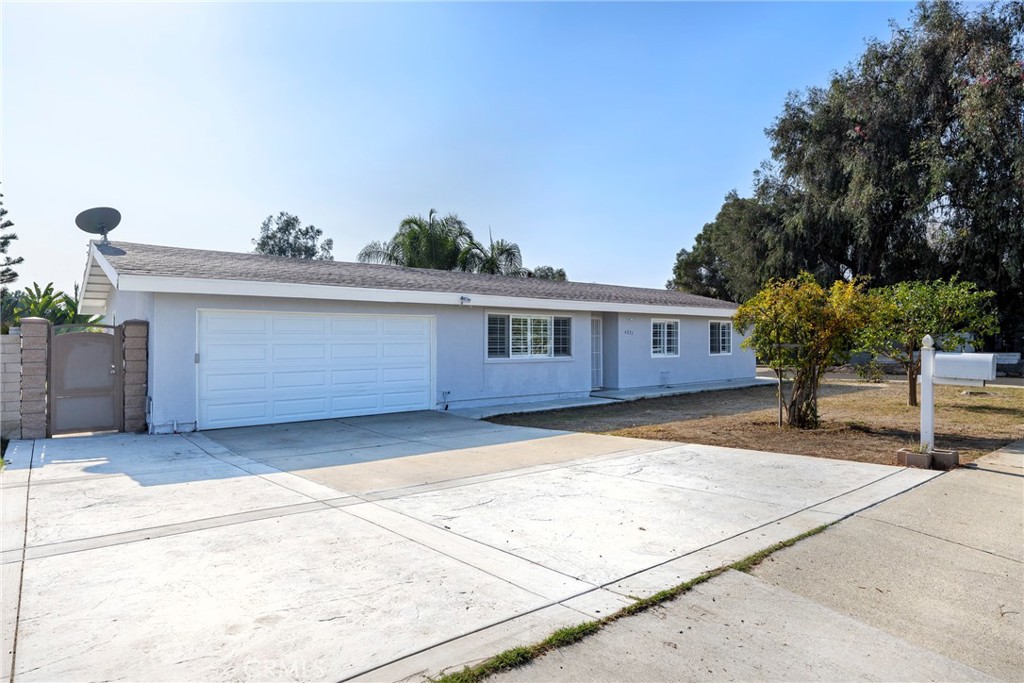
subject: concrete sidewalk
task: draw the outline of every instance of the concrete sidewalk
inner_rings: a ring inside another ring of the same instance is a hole
[[[673,680],[1024,680],[1024,440],[980,459],[975,467],[956,470],[859,513],[814,536],[771,556],[750,574],[729,571],[655,610],[617,621],[579,644],[552,652],[528,666],[496,677],[510,681]]]

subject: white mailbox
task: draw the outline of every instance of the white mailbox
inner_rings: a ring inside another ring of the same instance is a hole
[[[939,384],[951,384],[965,386],[984,386],[984,381],[990,381],[996,379],[997,361],[996,354],[976,353],[935,353],[934,362],[934,383]]]

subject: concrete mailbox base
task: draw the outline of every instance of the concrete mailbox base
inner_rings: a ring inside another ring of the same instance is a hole
[[[897,451],[897,465],[906,467],[941,470],[948,470],[959,466],[959,455],[957,451],[934,449],[925,453],[915,449],[904,448]]]
[[[931,453],[922,453],[916,450],[903,448],[897,452],[897,465],[905,467],[910,467],[927,469],[931,467],[932,461],[932,457]]]
[[[931,468],[938,470],[948,470],[958,467],[960,463],[958,451],[952,450],[945,450],[935,449],[930,454],[932,458]]]

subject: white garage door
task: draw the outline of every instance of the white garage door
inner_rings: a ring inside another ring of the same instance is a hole
[[[431,408],[431,318],[410,316],[364,316],[321,314],[262,313],[206,310],[198,312],[198,380],[199,426],[203,429],[300,421],[426,409]]]

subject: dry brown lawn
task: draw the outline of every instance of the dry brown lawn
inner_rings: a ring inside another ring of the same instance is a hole
[[[802,430],[776,426],[777,408],[775,388],[768,386],[684,395],[538,413],[516,414],[493,417],[490,421],[505,424],[752,449],[895,465],[897,449],[918,444],[919,408],[906,406],[907,385],[899,383],[867,384],[832,380],[823,383],[819,395],[820,430]],[[975,390],[940,385],[936,389],[936,446],[960,451],[962,462],[969,462],[1010,442],[1024,439],[1024,389],[1013,387],[991,387]]]

